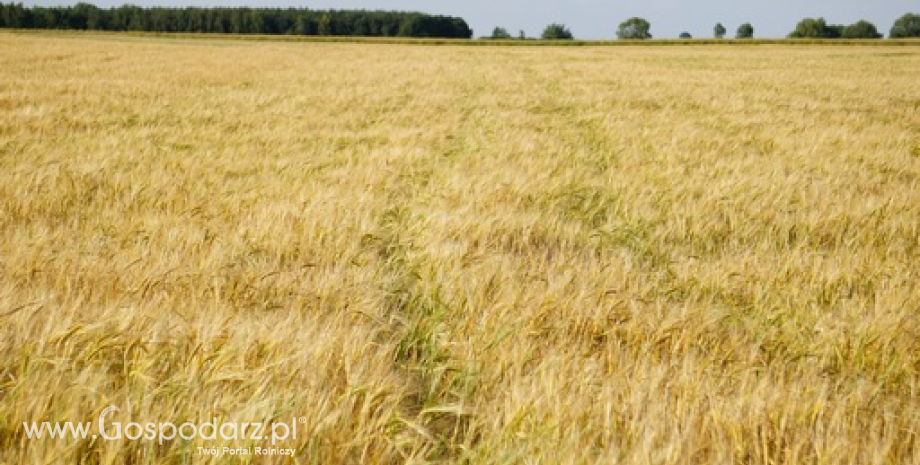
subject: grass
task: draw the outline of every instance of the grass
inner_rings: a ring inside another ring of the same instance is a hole
[[[483,48],[163,39],[158,37],[2,33],[0,42],[0,463],[370,463],[887,464],[920,462],[920,185],[920,96],[915,85],[920,54],[901,47],[753,47]],[[302,416],[294,459],[202,456],[196,447],[266,445],[249,439],[148,441],[27,438],[22,422],[93,421],[110,404],[121,409],[109,422],[267,422]]]

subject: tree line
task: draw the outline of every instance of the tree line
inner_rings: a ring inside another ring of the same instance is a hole
[[[788,38],[808,38],[879,39],[883,37],[874,24],[865,20],[861,20],[851,25],[830,25],[822,18],[805,18],[798,23],[794,31],[789,34]],[[633,17],[621,23],[617,30],[617,38],[633,40],[652,39],[651,24],[643,18]],[[920,15],[909,13],[896,20],[889,33],[890,38],[920,38]],[[546,27],[540,38],[550,40],[573,39],[575,35],[564,25],[553,23]],[[754,28],[751,23],[744,23],[737,28],[735,37],[739,39],[754,39]],[[490,39],[511,39],[512,37],[505,28],[495,27]],[[713,30],[713,36],[718,39],[724,38],[728,31],[722,23],[717,23]],[[692,39],[691,33],[685,32],[680,34],[680,39]],[[523,39],[525,34],[521,31],[519,38]]]
[[[472,38],[472,31],[463,18],[431,15],[413,12],[330,10],[326,11],[293,8],[249,8],[245,7],[223,8],[173,8],[155,7],[147,8],[131,5],[105,9],[86,3],[79,3],[71,7],[27,7],[20,3],[0,3],[0,27],[7,28],[65,29],[78,30],[172,32],[255,34],[288,34],[334,36]]]
[[[633,17],[621,23],[617,30],[617,39],[634,40],[652,39],[651,24],[643,18]],[[545,40],[565,40],[575,38],[572,33],[564,24],[552,23],[545,28],[540,37]],[[738,29],[736,38],[753,38],[754,30],[750,23],[744,23]],[[489,39],[513,39],[511,35],[505,28],[496,27]],[[722,38],[726,32],[721,23],[716,25],[715,32],[716,38]],[[680,39],[689,39],[693,36],[685,32],[680,35]],[[525,38],[522,30],[519,39]]]
[[[833,39],[837,38],[854,39],[878,39],[883,37],[874,24],[868,21],[862,20],[850,25],[837,25],[827,24],[824,18],[805,18],[797,24],[796,29],[787,36],[793,38],[822,38]],[[889,33],[890,38],[903,38],[920,37],[920,16],[909,13],[896,20]]]

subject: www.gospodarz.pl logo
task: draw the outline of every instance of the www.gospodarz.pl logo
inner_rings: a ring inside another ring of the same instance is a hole
[[[40,439],[47,433],[52,438],[62,438],[70,436],[76,439],[96,438],[101,437],[106,440],[135,440],[156,441],[160,444],[179,438],[189,440],[198,438],[209,441],[218,439],[231,440],[271,441],[273,447],[278,441],[297,440],[297,425],[306,423],[306,417],[292,417],[290,422],[278,421],[268,423],[258,422],[218,422],[215,416],[212,421],[199,424],[185,422],[178,426],[171,422],[129,422],[123,426],[121,422],[112,421],[107,424],[105,418],[114,412],[120,412],[119,407],[109,406],[102,411],[98,418],[98,434],[92,434],[92,422],[38,423],[23,422],[23,426],[29,439]],[[232,455],[241,454],[292,455],[295,449],[281,449],[254,447],[240,448],[210,448],[212,455],[215,451]],[[208,453],[208,448],[200,448],[199,453]]]

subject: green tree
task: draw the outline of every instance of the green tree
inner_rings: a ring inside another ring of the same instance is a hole
[[[192,8],[189,15],[188,22],[187,30],[190,32],[205,32],[207,28],[205,17],[201,9],[197,8]]]
[[[474,32],[469,26],[467,22],[461,18],[446,18],[452,26],[447,36],[448,37],[455,38],[472,39]]]
[[[15,28],[20,27],[19,17],[19,13],[17,10],[17,5],[12,3],[8,4],[9,5],[0,3],[0,24],[3,27]]]
[[[49,28],[51,29],[64,27],[65,25],[61,20],[61,10],[53,8],[43,8],[37,7],[31,11],[28,9],[21,9],[21,13],[19,17],[19,27],[30,28],[30,27],[41,28]]]
[[[209,31],[216,33],[224,33],[227,31],[228,27],[224,20],[223,15],[221,15],[219,11],[213,10],[209,10],[210,24]]]
[[[718,39],[720,39],[724,38],[724,37],[727,32],[726,28],[721,24],[723,23],[717,23],[714,28],[713,33],[714,31],[714,37]]]
[[[745,23],[738,27],[736,34],[736,38],[741,39],[750,39],[754,37],[754,30],[753,26],[749,23]]]
[[[617,33],[617,37],[620,39],[648,39],[652,38],[650,31],[650,23],[642,18],[634,17],[629,19],[628,19],[620,24]]]
[[[352,34],[358,36],[366,36],[370,35],[370,23],[366,16],[360,14],[354,21]]]
[[[901,17],[895,22],[890,31],[890,38],[903,38],[920,37],[920,15],[908,13]]]
[[[265,19],[261,9],[254,9],[250,11],[245,19],[246,28],[245,33],[261,34],[266,32],[265,27]]]
[[[331,16],[327,13],[321,16],[318,23],[318,35],[327,36],[332,34],[331,23]]]
[[[96,6],[86,3],[80,2],[70,9],[69,22],[68,27],[74,29],[100,29],[100,22],[101,20],[99,10]]]
[[[879,33],[875,25],[867,20],[861,20],[856,23],[845,27],[842,32],[841,37],[852,39],[878,39],[883,37],[883,35]]]
[[[493,39],[511,39],[512,37],[510,33],[504,28],[500,27],[496,27],[493,31],[491,37]]]
[[[798,23],[795,30],[787,36],[791,38],[839,38],[843,34],[844,26],[840,25],[828,25],[823,18],[805,18]]]
[[[294,28],[294,33],[300,35],[314,35],[316,30],[313,30],[311,21],[307,17],[305,14],[301,14],[296,17]]]
[[[564,25],[555,23],[547,26],[542,34],[542,39],[549,40],[564,40],[573,39],[572,33]]]
[[[417,16],[410,16],[401,22],[399,28],[397,35],[401,37],[417,37],[422,29],[421,19]]]
[[[127,29],[131,31],[142,31],[149,30],[145,21],[145,15],[141,8],[136,6],[130,6],[130,15],[128,24]]]

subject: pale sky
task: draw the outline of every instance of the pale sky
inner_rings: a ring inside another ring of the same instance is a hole
[[[281,0],[84,0],[101,7],[107,7],[130,3],[142,6],[243,6],[298,7],[317,9],[338,9],[407,10],[463,17],[473,29],[476,37],[490,34],[494,27],[501,26],[516,36],[519,30],[524,30],[528,36],[538,36],[548,23],[564,23],[577,38],[588,39],[615,38],[618,24],[629,17],[639,16],[649,20],[654,38],[675,38],[684,30],[699,38],[711,37],[715,22],[721,22],[728,31],[727,36],[732,37],[740,23],[751,22],[759,39],[784,37],[793,30],[800,19],[807,17],[823,17],[831,24],[850,24],[862,19],[871,20],[886,37],[896,18],[908,12],[920,14],[920,3],[916,0],[719,0],[700,0],[693,2],[674,0],[646,0],[641,2],[622,0],[470,0],[466,1],[432,0],[315,0],[309,1]],[[71,5],[77,1],[59,0],[24,0],[24,4],[53,5]]]

